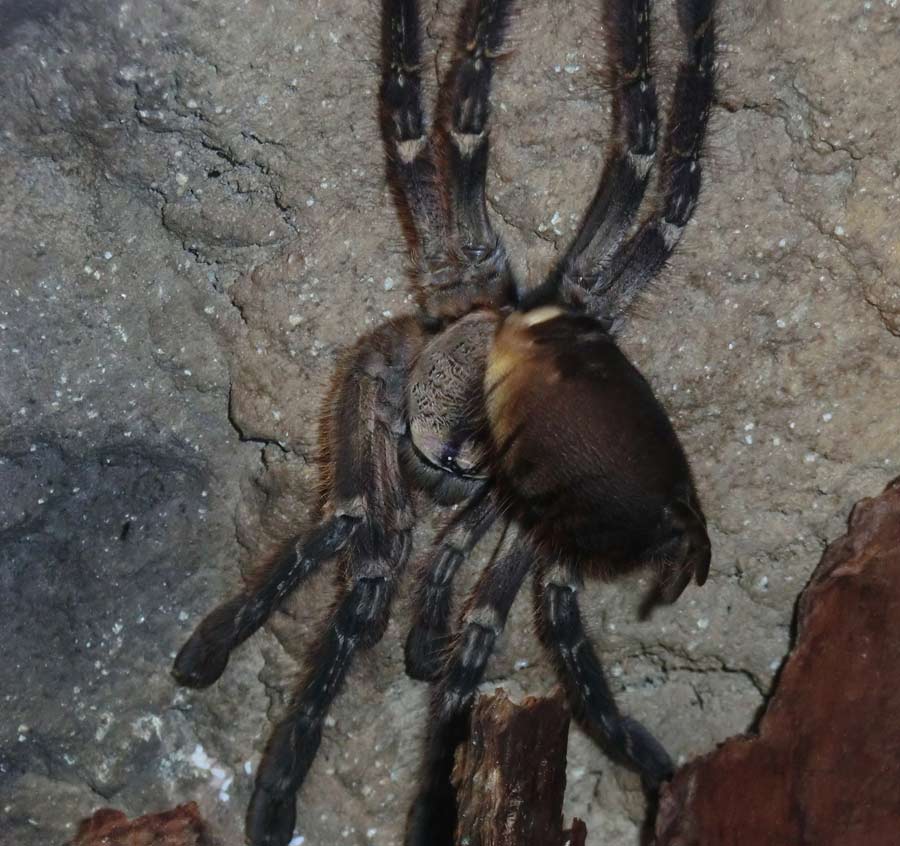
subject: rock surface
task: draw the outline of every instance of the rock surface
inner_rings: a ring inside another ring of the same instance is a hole
[[[375,118],[375,7],[367,0],[128,0],[0,0],[0,639],[5,649],[0,671],[0,841],[35,846],[71,838],[72,822],[110,803],[134,815],[194,798],[226,846],[238,844],[256,760],[329,595],[329,574],[298,595],[233,661],[219,685],[201,694],[178,691],[167,674],[172,655],[202,614],[235,585],[270,537],[305,519],[318,410],[337,352],[391,313],[409,310],[399,233],[384,183]],[[596,586],[586,610],[623,708],[656,730],[676,757],[691,758],[750,725],[787,648],[794,600],[853,503],[897,474],[896,410],[900,405],[898,309],[898,33],[900,11],[893,0],[722,3],[721,76],[705,191],[679,257],[631,323],[624,344],[667,404],[693,461],[715,548],[710,582],[645,623],[636,622],[639,585]],[[564,247],[595,187],[609,120],[608,100],[595,74],[603,46],[585,0],[536,0],[523,5],[510,34],[516,48],[496,77],[490,208],[523,275],[536,282]],[[383,643],[357,663],[348,691],[335,703],[319,757],[299,798],[298,834],[309,844],[397,844],[415,779],[426,695],[403,674],[402,645],[408,613],[403,596]],[[644,810],[636,777],[610,764],[585,737],[572,732],[566,815],[585,817],[591,837],[609,846],[636,846]],[[556,682],[530,630],[528,591],[523,591],[488,677],[516,694],[545,694]],[[428,44],[442,61],[458,4],[427,0]],[[658,0],[659,66],[666,91],[675,57],[672,2]]]
[[[780,674],[775,692],[759,725],[758,737],[730,739],[714,752],[683,767],[662,795],[655,846],[747,846],[809,843],[818,846],[892,846],[897,843],[900,815],[900,684],[896,677],[900,663],[900,642],[894,624],[900,614],[900,478],[881,497],[861,502],[853,511],[848,534],[830,546],[799,602],[797,643]]]

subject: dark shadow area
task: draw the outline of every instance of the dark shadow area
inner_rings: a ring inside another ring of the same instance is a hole
[[[40,24],[46,24],[64,10],[65,6],[63,0],[0,0],[0,47],[7,47],[14,43],[16,30],[25,23],[32,22]]]

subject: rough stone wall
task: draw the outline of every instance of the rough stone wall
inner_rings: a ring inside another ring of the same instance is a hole
[[[257,548],[291,522],[302,523],[312,481],[317,409],[338,352],[388,314],[409,309],[399,234],[383,183],[375,118],[377,5],[367,0],[168,0],[0,0],[0,643],[0,841],[30,846],[62,841],[95,806],[114,804],[133,816],[193,798],[227,845],[238,843],[254,765],[329,591],[327,574],[293,600],[270,628],[241,651],[218,686],[199,694],[178,691],[167,676],[171,657],[203,612],[237,584]],[[589,615],[623,707],[653,727],[677,756],[692,757],[751,723],[787,647],[795,598],[855,500],[878,492],[897,471],[896,411],[900,403],[900,261],[897,138],[900,127],[897,0],[722,3],[721,82],[704,197],[675,262],[631,323],[623,342],[668,406],[693,462],[710,523],[715,556],[709,584],[647,622],[636,622],[636,585],[594,586]],[[536,282],[568,240],[596,184],[609,117],[607,98],[595,75],[603,44],[586,0],[525,1],[511,33],[516,49],[497,76],[489,206],[523,275]],[[382,643],[358,663],[349,688],[332,710],[320,755],[300,796],[298,829],[307,843],[396,844],[415,777],[425,690],[402,674],[405,596]],[[613,846],[636,846],[643,808],[637,781],[573,733],[566,815],[585,818],[592,840]],[[555,682],[530,632],[527,590],[517,604],[487,682],[516,692],[546,693]],[[676,56],[671,1],[657,2],[660,79],[668,83]],[[439,60],[458,4],[426,2],[428,36]]]

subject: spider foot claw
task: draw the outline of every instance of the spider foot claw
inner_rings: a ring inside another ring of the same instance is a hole
[[[194,688],[205,688],[213,684],[223,673],[227,665],[230,653],[228,644],[210,637],[201,624],[179,651],[173,664],[171,674],[179,685]]]
[[[681,559],[673,564],[669,572],[661,574],[659,586],[662,601],[670,604],[676,601],[693,578],[698,586],[704,585],[709,572],[711,557],[711,546],[703,514],[683,501],[677,500],[669,506],[671,524],[683,533],[684,543]]]
[[[252,796],[246,817],[246,841],[253,846],[286,846],[292,838],[296,819],[296,798],[294,792],[289,791],[287,795],[273,792],[257,783]]]
[[[444,646],[446,639],[446,632],[435,629],[429,629],[419,625],[414,625],[407,638],[404,651],[406,672],[409,677],[421,681],[433,681],[439,676],[443,666]]]
[[[181,685],[194,688],[205,688],[214,683],[223,673],[227,665],[231,651],[241,641],[239,623],[246,609],[246,600],[241,594],[218,606],[204,618],[178,653],[171,672],[176,681]]]
[[[631,718],[624,717],[621,726],[626,738],[626,753],[640,774],[645,790],[652,795],[657,793],[661,784],[671,779],[675,769],[671,758],[659,741],[639,722]]]

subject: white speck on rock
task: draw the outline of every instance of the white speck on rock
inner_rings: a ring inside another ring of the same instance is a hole
[[[213,763],[206,753],[202,745],[197,743],[189,759],[192,765],[201,770],[211,771]]]
[[[158,716],[151,714],[146,714],[136,719],[130,724],[134,735],[146,742],[150,741],[154,735],[158,738],[161,738],[162,726],[162,721]]]

